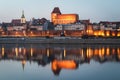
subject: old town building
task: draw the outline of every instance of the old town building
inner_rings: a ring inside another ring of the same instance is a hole
[[[76,23],[79,19],[79,18],[78,14],[63,14],[61,13],[59,8],[57,7],[55,7],[51,14],[51,21],[52,21],[54,25],[59,24],[67,24]]]

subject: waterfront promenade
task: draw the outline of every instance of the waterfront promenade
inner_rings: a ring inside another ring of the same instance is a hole
[[[74,38],[67,38],[63,37],[57,38],[41,38],[37,37],[39,38],[35,37],[33,38],[29,37],[25,38],[27,37],[18,37],[16,38],[0,38],[0,44],[4,44],[8,43],[9,44],[19,43],[26,44],[24,43],[28,44],[32,44],[36,43],[37,45],[37,43],[44,44],[120,44],[120,39],[110,39],[112,38],[105,39],[99,38],[101,39],[88,39]]]

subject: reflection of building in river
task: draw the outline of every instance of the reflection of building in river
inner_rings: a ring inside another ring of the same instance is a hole
[[[51,66],[54,73],[60,72],[61,69],[75,69],[77,68],[77,64],[90,63],[90,61],[91,59],[96,61],[100,63],[111,61],[118,62],[120,62],[120,47],[118,46],[94,46],[96,47],[90,46],[86,47],[82,46],[69,48],[65,47],[64,48],[60,47],[35,47],[31,46],[27,47],[19,47],[17,44],[16,47],[10,47],[8,48],[4,45],[2,45],[0,49],[0,60],[14,60],[21,61],[22,67],[23,65],[23,71],[26,63],[26,61],[32,62],[30,61],[37,62],[39,66],[40,65],[44,66],[50,63],[50,61],[52,65]]]
[[[43,47],[39,48],[33,48],[32,46],[29,48],[21,47],[17,47],[17,46],[13,48],[7,48],[3,46],[5,45],[1,46],[0,50],[1,54],[0,53],[1,58],[10,59],[15,59],[22,60],[20,59],[24,60],[23,59],[27,60],[32,59],[41,59],[45,57],[49,57],[50,55],[54,55],[56,59],[60,60],[65,59],[70,59],[78,61],[86,61],[88,58],[88,60],[92,58],[97,59],[95,58],[99,59],[99,61],[103,59],[104,58],[110,59],[111,55],[112,56],[118,59],[119,61],[120,59],[120,48],[118,47],[108,47],[110,46],[106,47],[108,46],[104,47],[105,46],[98,47],[100,46],[96,47],[81,47],[83,46],[76,48],[41,48]]]
[[[59,75],[59,74],[62,68],[63,69],[71,69],[72,70],[78,68],[78,65],[75,61],[71,60],[54,60],[53,62],[52,60],[52,64],[51,67],[52,65],[52,70],[55,75]]]
[[[22,60],[22,65],[23,71],[26,63],[26,60]]]

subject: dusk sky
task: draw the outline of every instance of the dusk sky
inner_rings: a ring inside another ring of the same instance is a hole
[[[50,16],[51,12],[52,11],[54,7],[59,7],[62,13],[66,13],[64,14],[71,13],[75,13],[79,14],[79,18],[82,19],[90,19],[91,21],[91,22],[108,21],[120,21],[120,9],[119,11],[120,5],[120,0],[0,0],[0,22],[9,22],[13,19],[19,19],[21,17],[22,11],[23,10],[24,10],[25,16],[28,22],[31,18],[42,18],[44,17],[50,20]]]

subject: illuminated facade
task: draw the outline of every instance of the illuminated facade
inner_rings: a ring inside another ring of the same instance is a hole
[[[76,23],[79,19],[79,18],[78,14],[62,14],[59,9],[58,7],[55,7],[51,14],[51,21],[52,21],[54,25],[59,24],[65,24]]]

